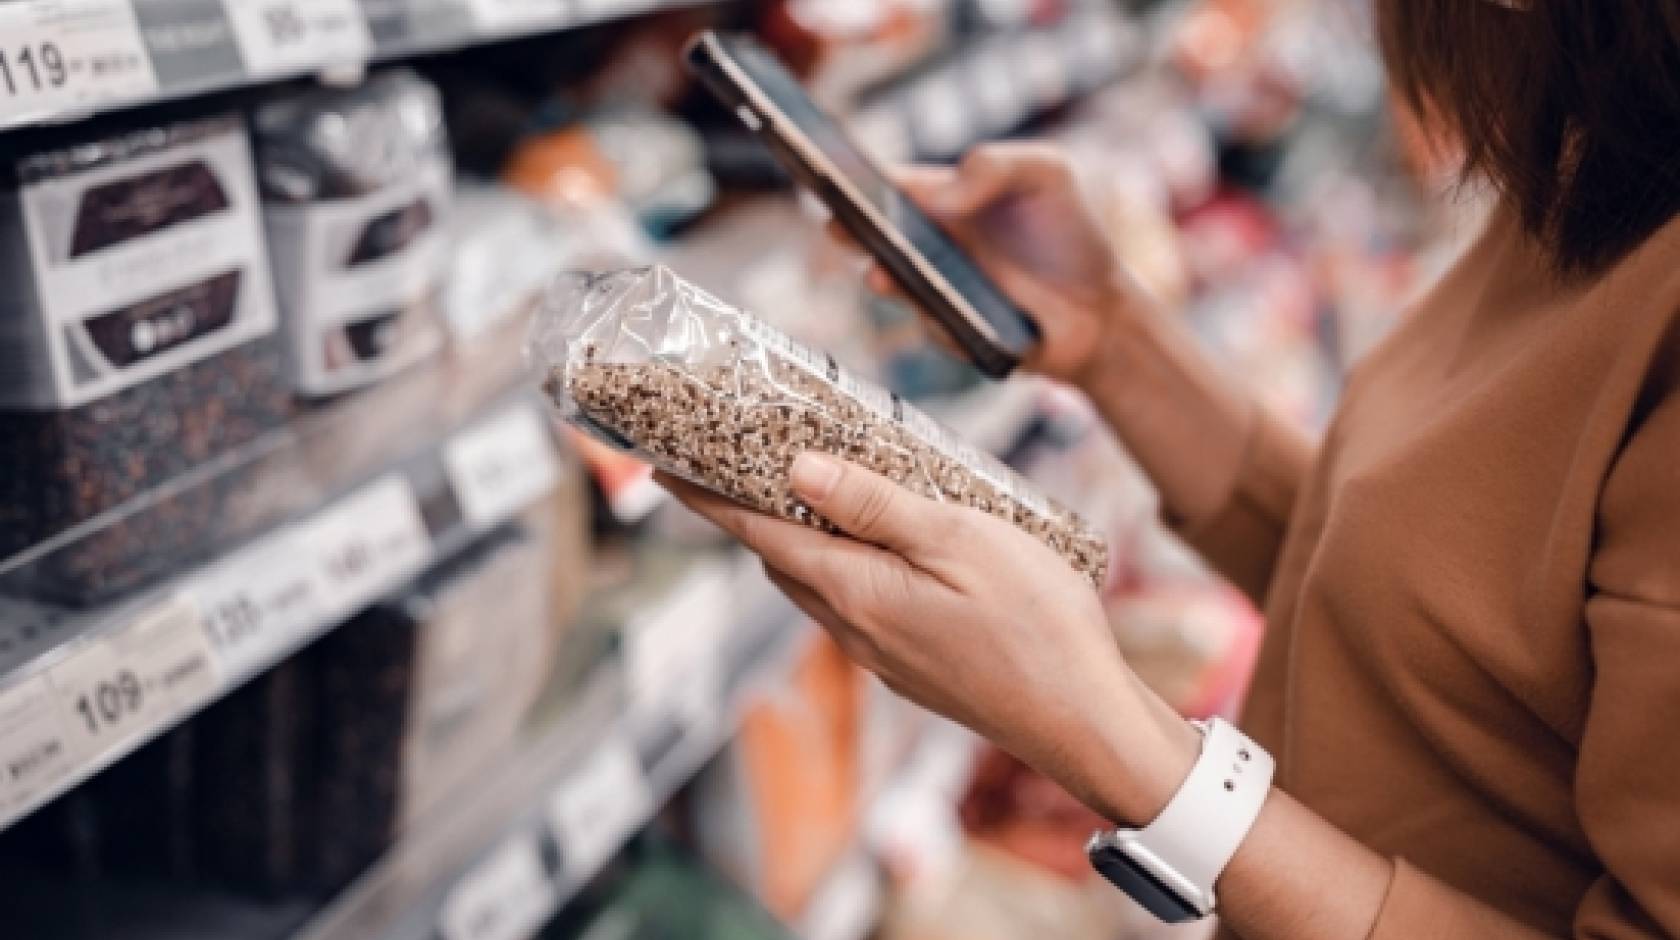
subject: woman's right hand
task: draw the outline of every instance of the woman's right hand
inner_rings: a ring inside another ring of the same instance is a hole
[[[1132,280],[1086,202],[1068,160],[1059,148],[1043,143],[1013,142],[983,145],[970,152],[956,167],[915,167],[902,170],[895,177],[901,188],[946,229],[1002,290],[1034,318],[1042,333],[1041,345],[1026,361],[1029,368],[1084,387],[1093,369],[1101,366],[1115,322],[1127,317],[1158,315],[1152,302]],[[877,266],[870,273],[871,287],[883,293],[903,295],[889,273]]]

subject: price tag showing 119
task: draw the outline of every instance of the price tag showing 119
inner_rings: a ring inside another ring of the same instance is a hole
[[[0,4],[0,126],[21,123],[103,103],[141,98],[157,89],[156,77],[128,0],[15,0]]]

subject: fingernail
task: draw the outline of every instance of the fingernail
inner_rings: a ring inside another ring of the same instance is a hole
[[[837,459],[821,454],[806,451],[797,457],[791,469],[791,482],[795,495],[814,506],[824,501],[831,495],[841,476],[842,468]]]

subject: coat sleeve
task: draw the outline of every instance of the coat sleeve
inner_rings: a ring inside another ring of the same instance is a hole
[[[1251,413],[1241,458],[1228,467],[1208,467],[1205,472],[1221,474],[1224,497],[1203,518],[1168,519],[1169,525],[1219,573],[1236,585],[1258,605],[1263,606],[1296,497],[1314,459],[1314,448],[1306,435],[1259,407]]]
[[[1572,935],[1583,940],[1677,940],[1680,936],[1680,394],[1670,393],[1650,410],[1626,442],[1601,491],[1584,617],[1595,674],[1576,770],[1576,811],[1603,873],[1579,901]],[[1449,940],[1539,936],[1479,903],[1400,862],[1373,935],[1376,940],[1427,937]]]

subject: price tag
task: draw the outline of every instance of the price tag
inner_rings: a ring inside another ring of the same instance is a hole
[[[969,67],[969,74],[975,90],[975,97],[984,122],[993,133],[1011,129],[1024,120],[1027,114],[1027,106],[1020,76],[1014,74],[1012,63],[1001,47],[993,45],[976,54]]]
[[[587,20],[602,20],[620,16],[627,16],[655,9],[661,5],[660,0],[577,0],[580,16]]]
[[[1071,81],[1068,66],[1063,59],[1063,50],[1053,35],[1041,32],[1024,35],[1016,44],[1016,70],[1024,82],[1026,93],[1036,108],[1048,108],[1064,102],[1069,94]]]
[[[480,30],[491,33],[503,33],[535,25],[558,26],[569,20],[567,0],[468,0],[473,20]]]
[[[72,744],[61,725],[54,695],[45,677],[37,676],[0,694],[0,825],[6,824],[67,776],[74,767]]]
[[[644,825],[654,812],[653,795],[643,774],[633,744],[621,734],[613,732],[585,758],[584,763],[555,792],[548,809],[550,824],[560,847],[565,874],[578,881],[586,880],[598,872],[630,835]]]
[[[440,913],[439,931],[445,940],[526,940],[541,928],[557,898],[557,893],[544,874],[537,844],[534,836],[523,834],[510,840],[463,879],[449,894]]]
[[[198,576],[188,590],[198,603],[206,631],[225,676],[254,675],[294,648],[328,620],[322,570],[292,530],[283,530]]]
[[[538,413],[533,407],[521,406],[457,435],[446,447],[442,458],[468,524],[480,529],[491,528],[553,488],[559,471],[552,442]]]
[[[923,149],[934,155],[955,154],[965,149],[974,140],[975,132],[972,127],[966,95],[952,74],[942,71],[929,76],[912,90],[910,102],[911,120]]]
[[[325,65],[364,61],[370,53],[371,41],[365,19],[355,0],[224,0],[224,7],[233,30],[248,74],[258,76],[305,71]]]
[[[0,3],[0,125],[21,123],[106,102],[138,99],[155,91],[158,83],[128,0],[15,0]]]
[[[77,761],[87,761],[204,701],[218,685],[213,656],[195,604],[178,597],[114,634],[91,644],[48,672],[48,678],[58,699],[60,725],[66,729]]]
[[[404,478],[397,474],[370,485],[341,501],[303,530],[298,542],[317,565],[326,610],[346,615],[358,610],[422,569],[430,555],[430,542],[414,494]]]
[[[681,719],[693,729],[716,721],[720,707],[721,655],[739,611],[734,602],[730,567],[720,562],[700,564],[658,608],[626,625],[623,635],[630,708],[639,716],[668,714]]]

